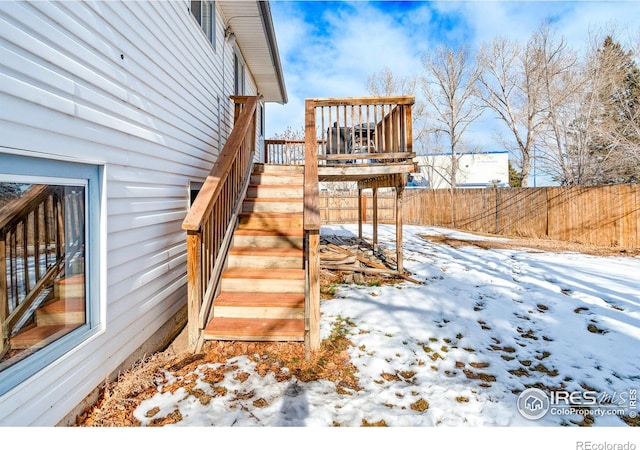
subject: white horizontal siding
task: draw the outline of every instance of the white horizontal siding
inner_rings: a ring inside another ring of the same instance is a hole
[[[106,298],[101,299],[104,312],[103,331],[0,398],[0,425],[54,425],[178,311],[186,300],[186,269],[185,234],[180,228],[188,207],[188,183],[204,179],[232,128],[233,50],[223,39],[224,20],[217,15],[215,51],[189,13],[187,1],[157,2],[0,2],[0,172],[3,152],[74,161],[90,161],[105,166],[106,226]],[[250,73],[246,73],[246,94],[255,95],[258,89]]]

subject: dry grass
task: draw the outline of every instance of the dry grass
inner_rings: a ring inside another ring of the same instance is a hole
[[[140,426],[132,414],[142,401],[155,395],[162,384],[162,391],[173,391],[182,387],[205,404],[211,399],[195,388],[194,379],[187,375],[203,364],[222,364],[218,369],[206,372],[207,381],[214,385],[224,379],[224,373],[238,369],[226,362],[235,356],[246,355],[255,363],[255,372],[262,377],[272,371],[280,383],[295,377],[303,383],[322,379],[334,382],[338,392],[347,395],[362,388],[358,385],[357,371],[349,359],[348,348],[354,345],[348,340],[349,331],[353,325],[348,319],[340,318],[334,323],[331,335],[321,343],[321,349],[306,360],[304,344],[285,342],[280,343],[266,342],[210,341],[205,343],[202,352],[196,354],[184,353],[177,355],[171,350],[160,352],[142,360],[115,381],[105,383],[98,401],[77,418],[76,427],[119,427]],[[159,426],[178,422],[183,419],[177,411],[168,416],[151,421],[151,426]],[[181,379],[166,386],[165,370]],[[250,375],[238,371],[234,376],[241,381]],[[223,386],[217,395],[226,395]],[[257,400],[256,407],[261,407],[261,400]]]
[[[498,240],[466,239],[462,240],[440,235],[435,236],[427,235],[419,235],[424,239],[436,243],[448,245],[454,248],[468,246],[473,246],[485,249],[528,249],[532,251],[563,252],[574,252],[598,256],[636,256],[640,255],[640,248],[629,248],[594,246],[576,243],[546,239],[536,238],[505,238],[505,240]],[[479,236],[490,236],[482,233],[475,233]]]
[[[170,358],[166,352],[158,353],[139,361],[129,370],[120,375],[115,382],[105,382],[98,400],[95,404],[78,417],[76,426],[100,426],[104,427],[133,426],[138,426],[139,422],[131,414],[141,401],[155,394],[157,383],[165,378],[160,369],[168,365]]]

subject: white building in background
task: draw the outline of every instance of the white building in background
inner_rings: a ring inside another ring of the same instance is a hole
[[[507,150],[498,152],[470,153],[459,155],[456,187],[465,188],[509,187],[509,156]],[[409,183],[415,187],[421,186],[436,189],[446,189],[451,187],[451,175],[452,159],[450,154],[435,154],[431,155],[421,156],[416,157],[419,168],[419,174],[413,174],[413,181]]]

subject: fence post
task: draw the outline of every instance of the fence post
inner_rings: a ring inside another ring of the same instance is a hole
[[[378,188],[373,187],[373,192],[373,215],[372,219],[373,223],[373,239],[372,243],[374,250],[377,250],[378,240]]]
[[[551,188],[545,188],[546,206],[546,219],[545,234],[548,239],[549,237],[549,225],[550,219],[549,221],[550,210],[549,189]]]
[[[399,185],[396,189],[396,203],[395,207],[396,221],[396,248],[397,266],[397,270],[400,274],[404,273],[403,262],[403,253],[402,249],[403,233],[403,216],[402,212],[403,208],[403,197],[404,189]]]
[[[494,185],[495,208],[495,222],[494,226],[495,230],[495,234],[498,235],[499,233],[499,206],[500,208],[499,201],[499,192],[498,188]]]
[[[363,190],[360,188],[358,188],[358,236],[359,240],[362,240],[363,222],[364,221],[363,216]],[[365,216],[366,214],[366,209],[365,211]]]
[[[450,212],[451,222],[451,228],[455,228],[455,222],[456,224],[455,217],[455,207],[454,194],[454,190],[453,185],[450,189],[450,204],[451,208]]]

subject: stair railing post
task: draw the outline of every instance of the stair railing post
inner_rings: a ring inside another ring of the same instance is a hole
[[[0,359],[8,350],[8,331],[6,330],[5,323],[8,313],[8,305],[6,260],[6,245],[5,238],[3,235],[0,240]]]
[[[202,235],[200,231],[189,231],[187,235],[187,283],[188,315],[188,344],[191,349],[197,348],[200,335],[199,322],[198,320],[202,303],[202,273],[201,269],[202,251]]]

